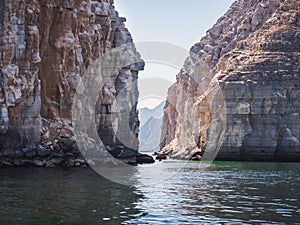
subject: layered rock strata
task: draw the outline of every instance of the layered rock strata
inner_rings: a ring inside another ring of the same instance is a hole
[[[198,152],[204,157],[208,152],[209,158],[217,155],[213,152],[218,150],[217,159],[222,160],[252,160],[275,161],[300,161],[300,104],[299,100],[300,82],[300,2],[296,0],[238,0],[231,7],[225,15],[219,19],[212,29],[208,30],[206,36],[198,43],[191,48],[191,56],[187,59],[183,68],[177,76],[177,82],[169,89],[168,102],[165,106],[161,151],[174,157],[187,158]],[[218,84],[217,96],[222,92],[222,97],[212,97],[210,92]],[[210,72],[198,71],[200,64]],[[219,107],[213,108],[217,102]],[[206,73],[205,77],[201,74]]]
[[[96,60],[106,53],[124,44],[132,44],[132,38],[124,24],[126,19],[119,16],[114,7],[112,0],[77,0],[60,1],[12,0],[9,1],[1,1],[0,6],[0,63],[1,67],[0,74],[0,156],[2,164],[7,165],[20,166],[24,165],[51,166],[61,165],[76,166],[87,164],[82,158],[76,143],[72,121],[72,107],[74,95],[83,75],[88,71],[88,67]],[[111,150],[115,150],[116,146],[122,149],[127,148],[115,138],[115,134],[110,129],[112,122],[109,117],[112,100],[125,88],[127,94],[119,98],[126,103],[130,113],[130,130],[137,136],[139,124],[136,107],[138,95],[137,85],[133,82],[137,79],[138,71],[143,69],[144,63],[140,61],[132,65],[126,65],[111,76],[99,91],[99,101],[96,120],[99,126],[98,131],[104,143]],[[86,145],[93,145],[93,139],[89,138]],[[128,150],[137,150],[139,144],[135,142],[136,147]],[[116,150],[116,156],[122,150]]]

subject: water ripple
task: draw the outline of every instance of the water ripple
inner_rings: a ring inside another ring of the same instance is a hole
[[[267,163],[216,162],[204,169],[197,163],[187,163],[173,162],[153,164],[153,173],[149,173],[149,165],[147,171],[147,176],[142,176],[145,171],[145,166],[137,166],[136,176],[137,182],[130,187],[119,185],[104,179],[88,169],[8,169],[0,170],[0,224],[113,224],[251,224],[299,224],[300,218],[300,164]],[[154,183],[150,181],[157,180],[157,170],[160,176],[167,179]]]
[[[178,173],[164,182],[153,186],[149,186],[137,185],[136,187],[145,196],[136,207],[140,210],[144,210],[149,213],[145,217],[127,221],[129,223],[143,224],[147,222],[150,224],[175,224],[174,221],[178,221],[178,224],[203,224],[207,223],[222,224],[248,224],[259,223],[263,224],[294,223],[300,221],[299,205],[300,195],[298,191],[300,186],[299,177],[300,166],[297,164],[265,164],[259,163],[255,164],[251,163],[220,163],[225,166],[221,166],[217,163],[208,168],[204,171],[198,169],[197,163],[188,163],[185,168],[181,169]],[[173,172],[172,167],[165,171]]]

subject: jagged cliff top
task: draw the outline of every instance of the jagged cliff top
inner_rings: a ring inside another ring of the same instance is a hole
[[[287,12],[289,10],[295,10],[295,15],[299,6],[299,1],[295,0],[253,0],[249,1],[245,0],[238,0],[232,5],[225,15],[221,17],[213,27],[207,31],[207,35],[201,38],[200,42],[194,45],[191,49],[192,52],[198,55],[207,63],[210,68],[214,68],[219,61],[221,57],[238,46],[240,43],[248,38],[250,34],[253,36],[255,32],[266,26],[266,21],[269,19],[267,24],[271,25],[270,17],[276,18],[278,16],[282,13],[281,11]],[[280,17],[283,19],[284,15]],[[273,23],[277,21],[274,19]]]

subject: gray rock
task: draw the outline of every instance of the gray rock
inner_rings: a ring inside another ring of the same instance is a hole
[[[30,158],[35,156],[37,155],[37,151],[35,146],[29,146],[24,148],[23,147],[23,151],[26,157]]]
[[[41,157],[45,157],[50,155],[51,153],[50,149],[47,148],[43,146],[39,145],[37,149],[37,154]]]
[[[33,161],[34,165],[38,166],[39,167],[43,167],[45,164],[45,160],[37,160],[37,159]]]
[[[252,160],[275,161],[300,161],[299,103],[300,83],[300,39],[295,38],[300,32],[299,14],[300,8],[300,2],[296,0],[275,1],[261,0],[263,1],[251,0],[249,1],[236,1],[224,16],[220,18],[217,22],[198,43],[191,48],[191,55],[185,62],[184,67],[177,76],[177,83],[169,90],[168,101],[165,106],[161,152],[168,153],[173,157],[190,159],[192,153],[199,150],[204,150],[203,159],[217,155],[218,160]],[[219,91],[214,93],[214,89],[219,86]]]

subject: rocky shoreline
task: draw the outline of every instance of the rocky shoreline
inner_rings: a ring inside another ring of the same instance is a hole
[[[85,160],[79,152],[77,147],[65,154],[63,151],[55,153],[48,148],[40,145],[38,146],[27,147],[20,151],[11,151],[10,155],[7,151],[5,156],[0,154],[0,168],[13,167],[44,167],[48,168],[57,167],[86,167],[98,165],[99,166],[104,166],[110,163],[123,163],[135,166],[135,165],[144,164],[154,163],[155,161],[152,156],[145,154],[139,153],[135,151],[131,150],[127,150],[126,153],[120,154],[116,157],[112,156],[114,155],[111,151],[110,153],[112,157],[106,157],[93,161],[93,159]]]

